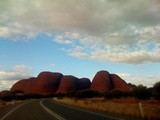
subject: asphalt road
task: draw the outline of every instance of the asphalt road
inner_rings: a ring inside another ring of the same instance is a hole
[[[0,120],[123,120],[118,118],[108,116],[101,114],[93,112],[78,108],[75,108],[61,104],[51,101],[51,99],[37,99],[39,100],[34,100],[26,101],[22,103],[16,104],[12,106],[7,106],[0,109]]]

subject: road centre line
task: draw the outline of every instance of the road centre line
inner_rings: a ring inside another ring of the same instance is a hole
[[[53,116],[57,118],[59,120],[65,120],[65,119],[54,112],[46,107],[45,105],[44,107],[43,101],[45,100],[41,100],[40,103],[41,107]]]

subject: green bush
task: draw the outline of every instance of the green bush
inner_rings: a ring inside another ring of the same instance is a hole
[[[1,91],[0,94],[0,100],[9,101],[13,99],[13,95],[10,91],[4,90],[5,91]]]
[[[114,89],[114,90],[104,93],[104,97],[111,99],[112,98],[117,98],[126,97],[130,96],[130,93],[128,92],[126,92]]]
[[[151,89],[147,89],[147,87],[142,85],[138,85],[138,86],[133,88],[132,91],[134,97],[138,99],[142,99],[145,100],[150,99],[150,98],[152,94]]]
[[[78,91],[75,93],[75,97],[80,98],[91,98],[99,95],[100,94],[96,91],[91,90],[87,89],[86,90],[82,90]]]
[[[153,97],[158,100],[160,100],[160,82],[157,82],[153,87]]]

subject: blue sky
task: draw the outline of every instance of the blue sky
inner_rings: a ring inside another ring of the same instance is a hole
[[[160,4],[158,0],[149,1],[151,0],[141,0],[137,1],[129,0],[101,0],[97,1],[89,0],[71,0],[67,1],[63,0],[36,0],[32,1],[22,0],[15,0],[14,2],[10,0],[1,0],[0,3],[0,90],[9,89],[13,83],[21,79],[33,76],[37,76],[40,72],[45,71],[60,72],[64,74],[70,74],[79,77],[87,77],[92,79],[98,70],[106,70],[111,73],[115,73],[122,77],[126,82],[130,82],[137,85],[139,84],[143,84],[147,86],[152,86],[155,82],[160,81],[160,75],[159,71],[160,63]]]

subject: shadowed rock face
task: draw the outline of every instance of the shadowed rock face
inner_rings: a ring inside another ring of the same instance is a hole
[[[78,86],[77,87],[79,80],[79,79],[73,76],[69,75],[70,76],[63,76],[61,80],[61,82],[59,88],[56,93],[62,93],[63,94],[76,91]]]
[[[91,81],[87,78],[81,78],[79,81],[78,85],[78,89],[77,90],[89,89],[91,85]]]
[[[61,79],[63,75],[60,73],[44,72],[43,72],[39,74],[37,78],[33,78],[25,79],[19,81],[12,86],[11,91],[22,91],[27,94],[33,94],[48,95],[52,94],[56,92],[59,86],[60,82]]]
[[[96,91],[103,92],[109,91],[111,88],[111,82],[110,75],[108,71],[101,71],[97,72],[97,73],[93,79],[91,86],[91,89]]]
[[[122,91],[129,91],[130,90],[130,86],[122,79],[117,75],[115,74],[110,74],[111,79],[112,83],[113,90],[114,89]]]

